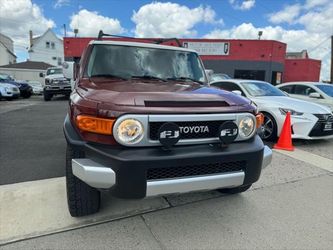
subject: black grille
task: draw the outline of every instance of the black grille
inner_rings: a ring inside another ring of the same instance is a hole
[[[318,122],[333,122],[333,114],[313,114],[319,119]]]
[[[331,114],[314,114],[317,118],[318,116],[318,120],[317,122],[311,131],[309,135],[311,137],[326,136],[333,135],[333,130],[326,130],[324,129],[326,124],[329,123],[333,123],[333,115]]]
[[[193,165],[178,166],[176,167],[156,168],[148,169],[147,174],[147,180],[165,179],[172,178],[176,178],[194,176],[199,176],[206,175],[223,173],[244,170],[246,166],[246,161],[234,161],[236,162],[217,163],[213,163]]]
[[[173,122],[176,124],[180,127],[204,126],[208,126],[209,130],[209,132],[201,132],[197,133],[191,132],[193,133],[187,133],[181,132],[180,137],[180,139],[192,139],[211,138],[218,137],[218,130],[220,126],[224,121],[197,121],[193,122]],[[159,128],[166,122],[153,122],[151,123],[150,124],[150,139],[153,140],[158,140],[159,138],[158,132]]]

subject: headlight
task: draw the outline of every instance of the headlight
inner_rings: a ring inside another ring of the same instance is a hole
[[[7,87],[5,87],[5,91],[8,92],[11,90]]]
[[[125,144],[135,144],[141,141],[144,135],[144,131],[143,126],[138,120],[132,119],[126,119],[121,122],[116,129],[118,139]]]
[[[255,128],[255,121],[250,117],[243,117],[239,123],[239,132],[240,136],[245,137],[249,137],[253,132]]]
[[[289,111],[291,115],[297,116],[301,116],[305,113],[294,111],[296,110],[281,108],[279,108],[280,111],[282,115],[286,115]]]

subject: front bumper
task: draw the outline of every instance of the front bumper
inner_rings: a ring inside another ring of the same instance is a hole
[[[65,85],[63,86],[51,86],[45,87],[43,91],[48,94],[52,94],[54,95],[59,94],[64,95],[68,95],[72,92],[71,87],[70,85]]]
[[[320,122],[318,118],[314,115],[309,113],[306,113],[302,116],[291,116],[291,120],[292,138],[295,139],[304,139],[308,140],[325,139],[329,139],[333,138],[333,130],[327,131],[323,131],[322,127],[325,122]],[[285,116],[283,115],[277,114],[276,119],[278,127],[278,137],[282,131],[283,124],[285,120]],[[331,121],[326,121],[329,122],[333,122]]]
[[[172,150],[166,151],[159,147],[125,148],[117,148],[109,146],[92,144],[82,141],[72,126],[67,117],[64,127],[64,131],[68,144],[75,148],[82,150],[85,154],[85,158],[77,159],[72,159],[72,166],[73,174],[90,186],[101,189],[108,189],[114,196],[122,198],[142,198],[148,196],[204,190],[208,190],[220,188],[227,188],[251,184],[258,180],[262,169],[271,163],[272,155],[272,151],[266,146],[264,146],[260,138],[256,135],[251,141],[233,143],[224,149],[218,146],[206,145],[178,146],[173,148]],[[195,175],[192,176],[187,173],[181,173],[182,177],[155,179],[157,178],[149,178],[148,172],[153,171],[156,173],[179,173],[179,169],[189,169],[188,171],[195,169],[200,172],[202,170],[213,169],[224,164],[230,168],[237,162],[241,162],[241,168],[235,170],[210,173],[211,174]]]

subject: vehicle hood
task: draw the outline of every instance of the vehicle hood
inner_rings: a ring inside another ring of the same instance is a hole
[[[30,86],[30,85],[24,82],[20,82],[11,80],[7,80],[3,83],[5,83],[9,84],[14,85],[20,88],[25,88]]]
[[[16,85],[8,83],[0,82],[0,87],[3,87],[12,88],[13,86],[18,87]]]
[[[249,106],[251,101],[232,93],[218,89],[202,85],[192,82],[168,82],[132,80],[116,81],[109,81],[98,80],[98,82],[94,81],[86,81],[80,84],[78,91],[86,98],[100,103],[121,106],[130,106],[150,108],[168,108],[174,110],[178,108],[207,108],[214,107],[220,110],[226,108],[233,109],[234,111],[238,111],[236,107],[245,106]]]
[[[329,108],[325,106],[318,104],[305,101],[285,96],[265,96],[263,97],[251,97],[251,100],[255,102],[258,106],[260,110],[264,108],[274,107],[275,108],[282,108],[291,109],[299,112],[317,114],[322,114],[329,113],[331,112]]]

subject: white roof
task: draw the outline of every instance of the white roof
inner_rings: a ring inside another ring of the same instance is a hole
[[[286,82],[278,86],[291,85],[298,84],[313,85],[311,86],[316,85],[331,85],[331,84],[320,82],[316,82],[302,81],[299,81],[295,82]]]
[[[160,49],[175,50],[180,51],[193,52],[198,53],[194,50],[191,50],[186,48],[180,47],[170,46],[157,44],[147,43],[133,42],[115,41],[98,40],[94,40],[89,43],[90,44],[97,44],[110,45],[129,46],[136,47],[153,48]]]

